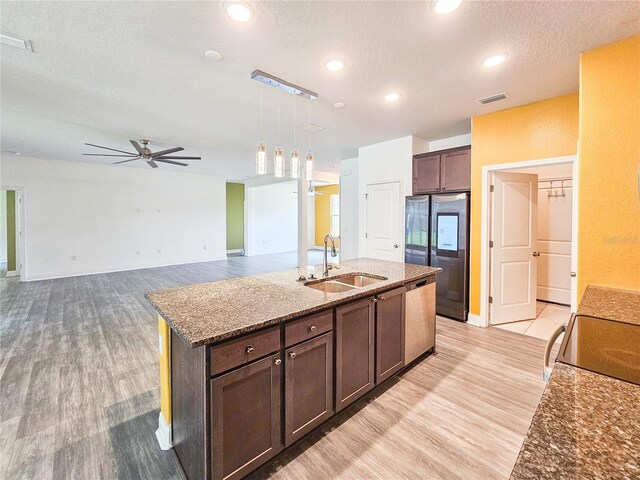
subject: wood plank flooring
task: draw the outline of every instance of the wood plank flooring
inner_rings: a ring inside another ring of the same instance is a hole
[[[155,437],[159,408],[156,315],[142,295],[147,291],[289,268],[297,262],[295,253],[256,257],[235,257],[224,261],[148,269],[20,284],[12,278],[0,281],[0,479],[180,479],[185,477],[173,451],[161,452]],[[441,318],[438,325],[438,355],[431,356],[385,386],[376,396],[354,404],[318,431],[252,475],[256,479],[414,478],[479,479],[508,477],[544,387],[540,374],[544,341],[496,329],[480,329]]]

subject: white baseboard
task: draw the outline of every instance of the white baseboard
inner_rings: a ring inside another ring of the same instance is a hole
[[[229,254],[236,254],[243,253],[244,251],[244,249],[234,249],[230,250],[226,250],[226,253]]]
[[[172,439],[171,429],[171,425],[167,424],[164,420],[162,413],[159,413],[159,426],[155,433],[161,449],[164,450],[169,450],[173,448]]]
[[[473,313],[468,313],[467,322],[470,326],[471,325],[479,327],[483,327],[483,328],[488,326],[485,321],[483,321],[480,315],[472,314]]]

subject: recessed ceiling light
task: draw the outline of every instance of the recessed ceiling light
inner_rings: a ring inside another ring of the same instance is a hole
[[[334,108],[339,109],[344,108],[345,106],[345,104],[341,102],[337,102],[333,104]]]
[[[234,20],[240,22],[247,22],[252,18],[253,14],[253,9],[247,4],[243,2],[233,1],[228,1],[230,2],[225,2],[224,7],[228,15]]]
[[[506,60],[507,56],[503,54],[499,54],[497,55],[491,56],[487,58],[483,61],[483,65],[486,67],[493,67],[498,65],[502,63]]]
[[[395,92],[391,92],[384,95],[385,100],[392,102],[396,101],[400,98],[401,94]]]
[[[220,61],[222,58],[222,54],[217,51],[211,50],[207,50],[204,54],[206,58],[214,61]]]
[[[461,4],[461,0],[438,0],[435,4],[434,9],[436,13],[443,14],[447,14],[452,12],[458,8]]]
[[[343,69],[346,63],[342,60],[332,60],[326,63],[326,68],[332,71],[339,71]]]

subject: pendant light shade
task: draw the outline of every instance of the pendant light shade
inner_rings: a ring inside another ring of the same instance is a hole
[[[279,178],[283,178],[285,175],[284,154],[284,150],[280,147],[275,148],[274,161],[274,177]]]
[[[300,161],[299,154],[298,150],[295,149],[291,151],[290,162],[290,176],[295,179],[299,178],[300,174]]]
[[[267,153],[265,145],[261,143],[257,146],[256,159],[256,175],[262,175],[266,174]]]
[[[314,161],[314,157],[313,152],[309,151],[306,156],[305,169],[306,176],[305,178],[309,181],[311,181],[313,177]]]

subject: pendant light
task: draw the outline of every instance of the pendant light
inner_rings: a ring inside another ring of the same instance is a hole
[[[256,158],[256,175],[262,175],[266,174],[266,170],[267,154],[266,148],[263,142],[263,103],[262,88],[260,91],[260,142],[257,147]]]
[[[277,97],[277,146],[274,153],[274,178],[283,178],[285,175],[284,154],[284,150],[280,145],[280,96],[278,92]]]
[[[310,148],[310,140],[311,128],[308,129],[308,152],[306,156],[305,172],[306,176],[306,180],[311,181],[313,176],[314,160],[314,156]],[[308,110],[308,122],[309,128],[311,124],[310,118],[311,102],[309,99]]]
[[[293,148],[290,155],[290,177],[295,179],[299,178],[300,174],[300,162],[299,153],[297,149],[296,136],[296,117],[295,100],[295,96],[293,99]]]

